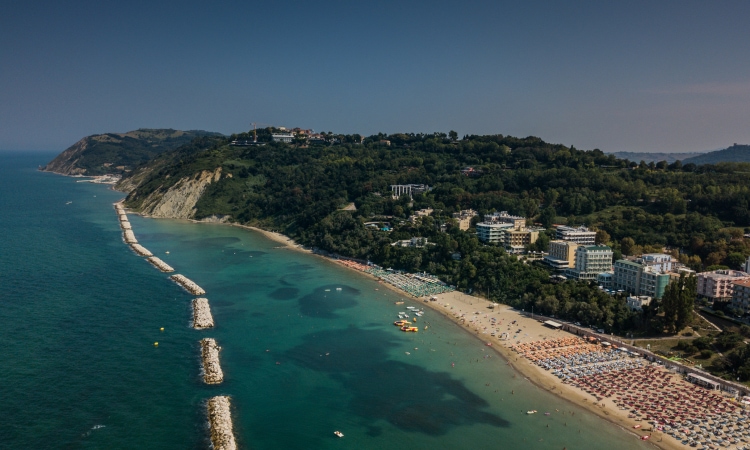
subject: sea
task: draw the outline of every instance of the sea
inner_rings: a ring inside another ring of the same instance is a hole
[[[621,449],[650,448],[633,435],[533,385],[475,337],[429,308],[419,323],[430,328],[405,334],[392,325],[398,311],[423,304],[321,257],[286,249],[256,232],[231,226],[129,216],[138,242],[206,290],[217,327],[199,332],[190,327],[192,296],[125,246],[112,204],[125,196],[109,187],[36,170],[56,153],[29,153],[0,151],[0,412],[0,449],[204,449],[210,447],[205,401],[215,395],[230,395],[235,434],[240,448],[255,449],[541,449]],[[213,336],[222,349],[220,356],[226,381],[213,387],[202,383],[199,339]]]

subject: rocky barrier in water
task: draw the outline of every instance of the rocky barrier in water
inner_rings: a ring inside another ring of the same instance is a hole
[[[124,230],[123,234],[123,238],[126,243],[129,244],[136,244],[138,243],[132,230]]]
[[[223,380],[223,373],[219,361],[219,352],[221,349],[213,338],[205,338],[200,341],[202,349],[202,360],[204,372],[204,382],[207,384],[220,384]]]
[[[202,288],[192,281],[186,277],[180,274],[171,275],[170,278],[189,292],[194,295],[204,295],[206,292]]]
[[[151,256],[147,258],[147,260],[158,269],[163,272],[174,272],[174,269],[159,258],[154,256]]]
[[[193,308],[193,328],[198,329],[204,329],[213,327],[214,323],[207,298],[198,298],[193,300],[192,304]]]
[[[207,405],[211,439],[214,450],[236,450],[237,447],[233,433],[233,429],[231,417],[229,396],[217,396],[209,399]]]
[[[129,221],[122,221],[121,220],[120,225],[123,230],[131,230],[132,228],[132,227]]]
[[[141,245],[139,244],[131,244],[130,246],[133,251],[140,256],[149,257],[154,255],[147,249]]]

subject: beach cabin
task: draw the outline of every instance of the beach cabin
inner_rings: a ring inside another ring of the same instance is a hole
[[[689,381],[704,387],[715,390],[719,390],[721,387],[721,383],[712,380],[693,373],[688,373],[686,377],[688,381]]]
[[[559,323],[551,320],[548,320],[544,322],[544,325],[554,329],[562,329],[562,324]]]

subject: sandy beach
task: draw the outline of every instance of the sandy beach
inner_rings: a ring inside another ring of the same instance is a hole
[[[551,329],[538,321],[525,316],[507,305],[497,304],[491,310],[490,301],[455,291],[437,295],[437,301],[422,302],[422,304],[442,314],[484,343],[490,343],[492,348],[506,360],[519,374],[539,388],[552,393],[614,424],[630,434],[635,441],[642,435],[651,435],[650,444],[663,449],[678,449],[685,448],[679,442],[660,431],[651,431],[651,425],[644,422],[641,429],[632,429],[633,425],[640,423],[628,418],[628,411],[620,410],[610,398],[598,401],[591,395],[579,389],[561,382],[557,377],[533,364],[509,348],[514,344],[564,337],[573,335],[564,331]],[[312,253],[284,235],[248,226],[236,225],[260,233],[272,240],[296,251]],[[519,329],[521,333],[510,333],[518,338],[509,340],[500,340],[501,332],[512,332]],[[402,295],[408,295],[403,291],[387,283],[380,284]],[[352,270],[364,276],[376,277],[348,266]],[[499,328],[500,332],[491,337],[491,332]],[[321,255],[326,261],[333,261]],[[496,325],[491,324],[494,317]],[[513,321],[517,322],[513,325],[509,326]]]

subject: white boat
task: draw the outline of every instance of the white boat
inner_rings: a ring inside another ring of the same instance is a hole
[[[334,433],[337,437],[341,438],[345,436],[344,435],[342,432],[338,431],[334,431]]]
[[[418,311],[414,313],[416,314],[414,315],[421,317],[424,313],[425,312]]]

